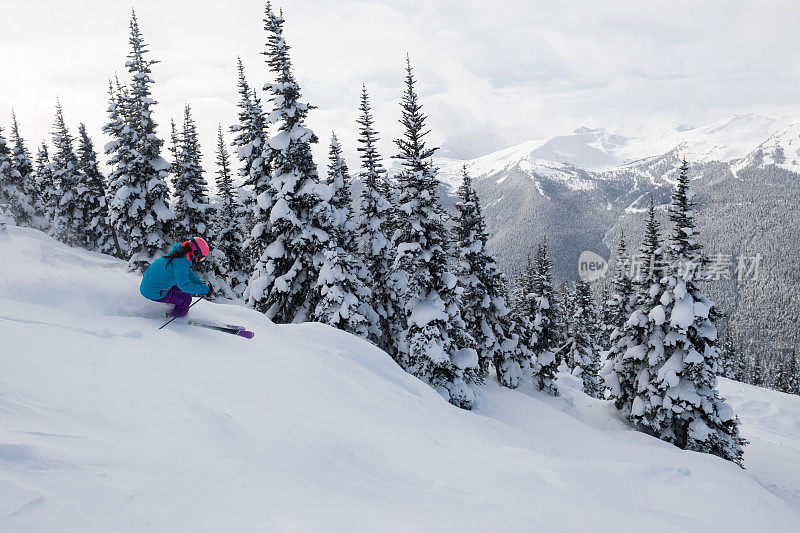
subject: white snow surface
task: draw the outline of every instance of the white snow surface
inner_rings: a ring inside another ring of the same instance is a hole
[[[10,227],[0,244],[0,531],[498,531],[797,531],[800,510],[800,398],[723,380],[720,389],[740,415],[746,439],[746,470],[713,456],[684,451],[629,428],[609,402],[593,399],[576,390],[581,380],[561,379],[559,398],[532,391],[530,385],[514,392],[489,381],[478,389],[475,413],[453,407],[428,386],[402,371],[386,354],[354,336],[319,324],[275,326],[259,313],[236,305],[202,302],[191,309],[194,318],[244,324],[257,333],[253,341],[176,323],[158,332],[155,317],[165,307],[145,300],[138,293],[139,278],[126,272],[124,264],[99,254],[68,248],[33,230]]]

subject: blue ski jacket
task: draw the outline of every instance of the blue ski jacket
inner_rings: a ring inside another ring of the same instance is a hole
[[[209,288],[197,275],[191,268],[192,262],[188,257],[178,257],[171,259],[162,256],[154,261],[145,272],[140,287],[140,293],[145,297],[152,300],[157,300],[163,298],[172,286],[176,286],[182,291],[196,295],[202,295],[207,294]],[[179,251],[182,247],[182,243],[176,243],[169,252]]]

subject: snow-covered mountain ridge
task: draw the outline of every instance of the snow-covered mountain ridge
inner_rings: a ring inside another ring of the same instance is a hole
[[[460,160],[441,158],[437,161],[441,168],[443,181],[453,184],[461,166],[466,165],[469,172],[476,178],[494,175],[522,162],[527,162],[532,172],[577,169],[592,172],[608,171],[638,164],[645,160],[662,156],[674,150],[691,162],[730,162],[744,158],[759,149],[767,150],[779,146],[792,153],[787,159],[798,159],[800,123],[787,118],[776,119],[755,114],[736,116],[701,127],[693,128],[681,126],[660,135],[648,138],[632,138],[612,133],[604,129],[580,128],[569,134],[546,139],[530,141],[471,160]]]
[[[746,450],[745,470],[713,456],[684,451],[628,428],[609,403],[584,396],[569,377],[562,380],[562,397],[555,398],[528,390],[512,391],[488,382],[478,390],[479,406],[472,414],[453,407],[429,387],[401,370],[387,355],[354,336],[317,324],[275,326],[258,313],[238,306],[202,302],[191,311],[196,318],[246,324],[257,333],[252,341],[179,324],[158,332],[155,317],[161,307],[138,296],[138,277],[126,272],[124,264],[105,256],[67,247],[35,231],[11,227],[0,241],[0,529],[11,531],[491,531],[501,522],[504,531],[753,531],[793,531],[800,518],[800,399],[723,380],[721,390],[742,415],[744,436],[753,442]]]
[[[749,113],[698,128],[681,127],[650,139],[631,139],[602,130],[582,128],[568,135],[529,142],[469,161],[438,159],[446,202],[451,203],[465,165],[479,194],[490,238],[489,246],[497,255],[503,268],[512,276],[524,266],[527,257],[546,236],[557,281],[577,278],[578,256],[587,249],[609,259],[623,232],[635,248],[642,239],[643,213],[651,197],[660,208],[660,225],[665,233],[669,225],[665,212],[680,162],[687,158],[698,205],[699,241],[708,255],[722,254],[736,262],[740,256],[760,256],[759,279],[728,279],[708,285],[708,292],[735,325],[737,341],[744,345],[771,357],[796,347],[796,318],[800,312],[800,300],[786,296],[800,291],[800,280],[795,273],[800,251],[800,218],[796,217],[800,194],[800,121],[793,118],[775,119]]]

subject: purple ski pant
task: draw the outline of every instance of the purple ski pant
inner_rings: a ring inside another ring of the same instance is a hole
[[[174,307],[169,317],[181,317],[186,315],[192,300],[192,295],[182,291],[176,286],[172,286],[168,291],[166,295],[160,299],[156,300],[157,302],[173,304]]]

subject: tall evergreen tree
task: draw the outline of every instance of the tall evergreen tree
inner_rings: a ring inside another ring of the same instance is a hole
[[[615,340],[614,330],[621,332],[625,323],[635,307],[636,301],[635,285],[631,275],[631,259],[627,251],[624,235],[622,233],[617,249],[614,275],[611,285],[610,295],[607,301],[607,315],[605,323],[607,327],[603,335],[608,339],[607,350]]]
[[[180,133],[177,128],[175,121],[171,118],[170,123],[170,144],[168,149],[170,154],[170,169],[169,173],[172,175],[173,183],[180,171],[180,163],[181,141]]]
[[[18,198],[20,175],[13,165],[12,153],[2,132],[2,128],[0,128],[0,222],[4,231],[6,223],[16,224],[18,215]]]
[[[668,268],[660,283],[662,293],[657,305],[653,306],[646,319],[656,328],[648,342],[652,352],[648,355],[649,379],[646,390],[637,397],[640,405],[634,404],[632,419],[660,438],[681,448],[714,454],[741,465],[745,441],[739,434],[739,421],[732,409],[717,393],[716,384],[719,362],[715,321],[718,315],[713,303],[701,291],[698,284],[708,277],[704,271],[705,261],[699,254],[700,246],[696,239],[693,194],[689,186],[688,164],[684,161],[672,195],[669,216],[672,226],[668,247]]]
[[[558,318],[558,302],[552,284],[552,264],[548,256],[546,238],[537,248],[536,258],[531,270],[529,294],[532,330],[531,347],[536,362],[535,371],[535,379],[539,390],[545,390],[552,393],[558,393],[555,385],[558,362],[554,351],[559,350]]]
[[[749,372],[750,372],[749,361],[747,357],[743,353],[739,352],[736,357],[737,363],[735,367],[734,379],[739,382],[746,383],[748,382]]]
[[[245,256],[244,243],[246,232],[246,219],[248,215],[234,185],[231,170],[230,157],[225,144],[221,124],[218,128],[218,137],[216,157],[217,169],[216,182],[219,198],[214,225],[214,252],[217,257],[214,263],[217,278],[224,278],[236,297],[241,297],[245,290],[248,278],[247,270],[249,262]]]
[[[83,212],[83,246],[89,249],[112,255],[121,256],[122,252],[111,223],[106,198],[106,181],[99,169],[95,149],[83,123],[79,124],[78,150],[79,164],[82,176],[81,204]]]
[[[457,243],[455,272],[461,289],[462,315],[468,331],[474,340],[477,349],[480,373],[485,377],[491,362],[495,367],[499,382],[506,387],[516,388],[530,371],[531,361],[525,352],[518,349],[519,337],[512,332],[514,328],[505,297],[505,277],[499,269],[493,256],[486,248],[488,237],[478,198],[465,166],[462,175],[462,183],[457,192],[458,200],[456,204],[457,216],[455,227]]]
[[[403,302],[405,325],[399,345],[400,358],[407,371],[429,382],[449,398],[451,404],[470,409],[474,401],[474,394],[468,384],[476,380],[478,362],[473,340],[467,331],[460,310],[460,304],[456,289],[456,277],[448,270],[447,233],[444,222],[445,214],[438,198],[436,172],[430,160],[436,149],[426,147],[424,137],[428,132],[425,128],[425,118],[415,88],[415,81],[410,62],[407,58],[405,89],[401,104],[404,135],[395,141],[400,153],[395,157],[401,161],[402,170],[398,176],[399,187],[397,228],[394,237],[398,247],[392,270],[400,284],[398,288]]]
[[[54,149],[53,160],[51,164],[58,200],[53,221],[52,234],[55,238],[69,245],[81,245],[85,244],[84,229],[84,207],[82,197],[84,192],[83,177],[80,171],[80,165],[74,149],[74,140],[67,128],[63,115],[63,111],[59,101],[56,108],[56,116],[53,128],[52,138]]]
[[[329,159],[327,179],[327,184],[330,188],[331,196],[329,201],[333,217],[333,227],[338,245],[351,254],[357,254],[356,225],[353,220],[352,205],[352,197],[350,189],[351,178],[346,164],[342,156],[342,149],[337,137],[333,132],[329,149]]]
[[[734,345],[732,338],[726,328],[726,331],[722,338],[722,341],[719,350],[719,366],[718,370],[720,376],[730,379],[736,379],[736,372],[738,364],[737,360],[739,355]]]
[[[560,305],[559,310],[559,324],[558,333],[560,346],[566,345],[570,335],[569,331],[570,325],[574,311],[574,291],[571,290],[566,280],[561,283],[558,297]],[[564,362],[564,357],[566,346],[556,355],[560,365]]]
[[[590,287],[585,281],[580,280],[575,283],[574,296],[574,306],[570,322],[568,345],[565,354],[565,361],[572,374],[582,379],[585,392],[594,397],[600,397],[601,388],[599,382],[599,347],[597,343],[597,319],[595,313],[595,306]]]
[[[401,331],[395,318],[400,316],[401,312],[399,299],[394,283],[387,281],[395,253],[394,244],[392,240],[392,207],[389,196],[389,187],[386,177],[386,172],[377,149],[378,133],[374,128],[374,120],[366,88],[363,84],[359,108],[360,114],[357,122],[359,126],[358,149],[361,161],[360,173],[364,187],[360,200],[361,219],[358,231],[362,257],[372,282],[370,299],[371,305],[378,316],[378,331],[370,336],[373,342],[395,358],[397,355],[395,339],[399,339]]]
[[[114,139],[106,147],[106,153],[111,155],[110,164],[113,168],[110,178],[111,201],[109,205],[118,236],[126,242],[129,267],[132,271],[142,271],[170,245],[169,230],[174,216],[168,205],[169,191],[166,182],[170,165],[159,155],[163,142],[156,133],[157,125],[152,117],[153,107],[157,102],[152,99],[151,85],[155,82],[151,76],[151,66],[158,61],[145,58],[148,50],[139,28],[136,16],[132,12],[129,41],[131,49],[126,66],[131,76],[131,88],[121,87],[118,82],[116,90],[112,89],[112,101],[109,107],[109,121],[103,130]]]
[[[783,369],[785,377],[784,386],[784,392],[792,394],[800,395],[800,363],[795,349],[793,349],[791,355],[784,362],[784,367]]]
[[[180,142],[175,173],[173,210],[175,214],[174,229],[174,236],[180,240],[187,239],[197,235],[207,235],[210,229],[211,209],[209,201],[207,183],[203,175],[204,171],[201,165],[201,155],[196,126],[191,114],[190,105],[185,104],[183,127],[179,138]]]
[[[533,345],[537,337],[533,323],[535,316],[536,303],[533,294],[533,281],[535,277],[535,266],[529,254],[526,259],[526,265],[516,276],[511,291],[511,316],[513,331],[518,337],[517,348],[520,352],[520,356],[528,359],[534,365],[533,370],[535,375],[538,364],[538,359],[534,353]]]
[[[327,235],[323,228],[329,223],[317,207],[322,202],[327,202],[312,157],[310,145],[318,140],[315,133],[304,125],[310,105],[301,102],[300,88],[294,77],[289,56],[289,48],[283,35],[284,18],[275,14],[268,2],[266,10],[265,28],[269,34],[266,53],[268,65],[275,76],[275,82],[266,84],[264,88],[271,93],[274,108],[267,121],[278,125],[278,133],[269,140],[269,156],[273,173],[266,190],[258,195],[254,215],[256,225],[251,236],[252,245],[263,251],[257,261],[245,294],[249,306],[267,314],[269,318],[278,323],[300,322],[306,320],[316,305],[316,287]]]
[[[19,174],[19,180],[17,184],[19,208],[20,214],[17,221],[17,225],[26,225],[41,228],[42,224],[41,218],[43,207],[40,200],[35,178],[33,165],[30,153],[20,132],[16,116],[12,109],[11,143],[13,143],[12,152],[12,166]]]
[[[601,373],[605,384],[618,409],[622,410],[627,416],[631,416],[634,401],[641,387],[649,380],[648,353],[651,349],[649,342],[655,328],[647,318],[661,296],[661,287],[660,283],[664,267],[664,250],[659,237],[660,227],[655,217],[655,207],[651,197],[640,255],[641,264],[637,264],[636,272],[633,280],[636,300],[634,308],[621,328],[615,328],[611,336],[611,344],[604,367]]]
[[[58,195],[54,178],[47,144],[43,141],[38,150],[35,162],[35,167],[36,187],[40,194],[40,198],[43,230],[50,230],[55,213],[55,206],[58,200]]]
[[[248,212],[254,214],[245,218],[247,228],[245,246],[246,250],[245,257],[247,264],[246,271],[251,273],[254,260],[262,255],[264,240],[260,237],[264,234],[273,198],[270,189],[271,170],[270,151],[266,129],[266,118],[259,98],[247,81],[241,59],[237,57],[239,103],[239,122],[229,129],[236,135],[232,144],[235,148],[235,154],[241,164],[238,174],[243,186],[240,190],[241,200]],[[256,238],[251,238],[250,234],[254,229]]]
[[[756,353],[752,359],[752,361],[749,366],[749,377],[747,382],[752,385],[759,386],[765,386],[765,367],[764,362],[760,354]]]
[[[342,150],[335,133],[331,139],[328,171],[326,184],[330,190],[330,203],[320,203],[318,208],[329,211],[329,227],[325,228],[329,236],[324,253],[324,258],[317,285],[319,299],[313,314],[314,320],[322,322],[366,338],[377,333],[378,316],[370,306],[369,284],[371,285],[368,272],[357,254],[357,248],[355,240],[355,225],[352,214],[351,194],[349,189],[350,179],[347,167],[342,157]]]

